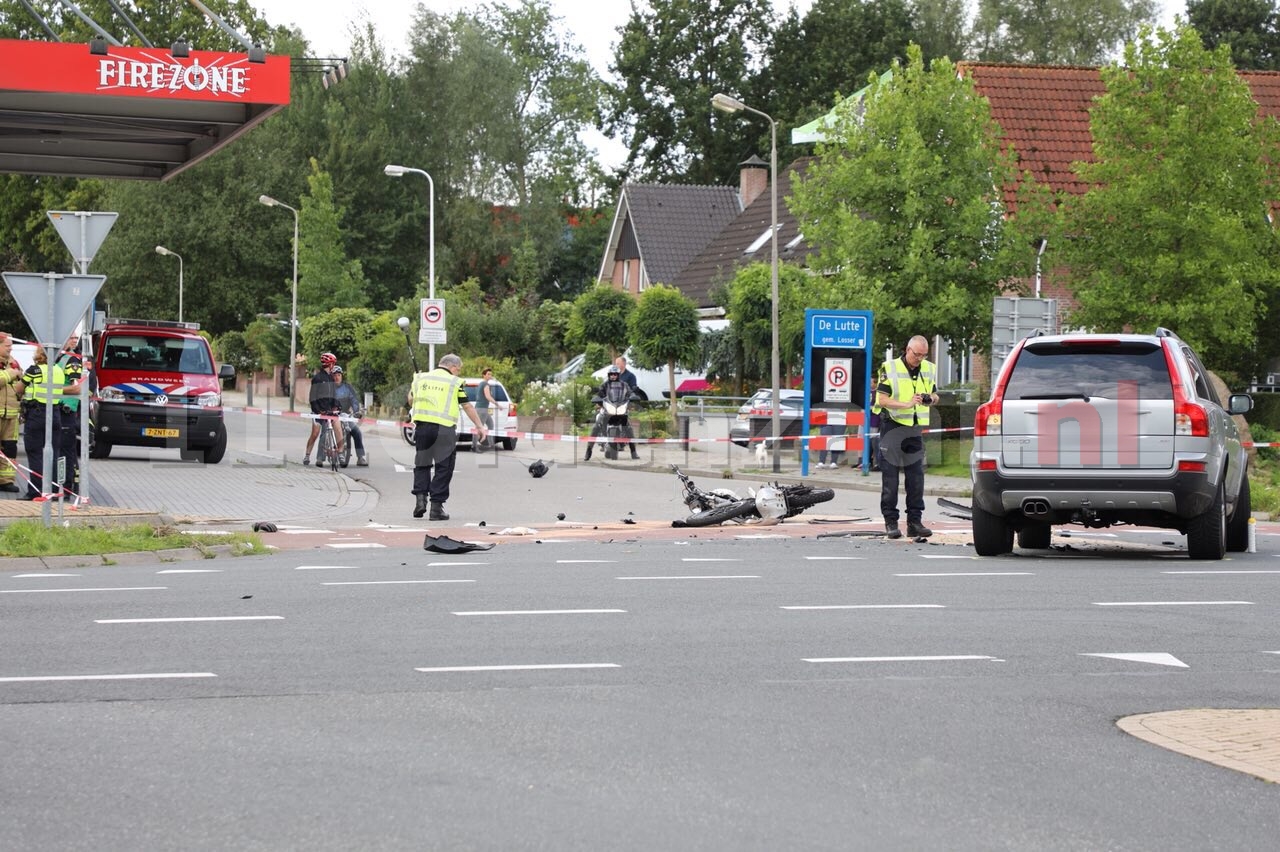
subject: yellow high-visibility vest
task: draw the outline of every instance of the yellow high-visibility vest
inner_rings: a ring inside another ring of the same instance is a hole
[[[456,426],[460,408],[457,392],[463,382],[446,370],[440,368],[433,371],[415,374],[413,384],[413,392],[412,421],[425,422],[448,426]]]
[[[892,390],[889,396],[901,403],[908,403],[914,395],[931,393],[936,383],[936,366],[928,360],[922,360],[918,377],[913,380],[903,359],[897,358],[882,365],[879,376],[878,384],[888,384]],[[927,427],[930,421],[930,406],[921,404],[913,407],[894,409],[883,408],[878,405],[873,406],[873,412],[883,417],[887,415],[900,424]]]
[[[24,375],[26,386],[23,399],[28,402],[34,401],[45,405],[51,397],[57,402],[62,402],[62,389],[67,385],[65,373],[60,366],[54,365],[53,370],[53,382],[51,387],[49,380],[49,364],[37,365],[33,364]]]

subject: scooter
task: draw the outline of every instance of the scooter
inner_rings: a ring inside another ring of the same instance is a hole
[[[631,401],[638,398],[633,393],[629,386],[621,382],[613,382],[608,385],[603,396],[594,396],[592,401],[600,407],[592,434],[598,436],[603,436],[608,439],[604,444],[604,452],[606,460],[616,460],[623,448],[634,447],[632,440],[634,436],[629,423],[628,408]]]
[[[798,514],[808,507],[834,499],[835,491],[829,488],[816,488],[806,485],[782,485],[774,482],[751,492],[750,496],[741,499],[734,491],[721,488],[704,491],[695,484],[692,479],[675,465],[670,467],[682,483],[684,492],[682,498],[685,505],[694,513],[682,521],[673,521],[673,527],[701,527],[721,524],[725,522],[745,523],[761,519],[784,519]]]

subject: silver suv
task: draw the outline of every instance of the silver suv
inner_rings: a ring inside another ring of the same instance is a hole
[[[1192,559],[1221,559],[1226,551],[1246,550],[1250,510],[1247,455],[1231,415],[1249,412],[1253,400],[1246,394],[1231,394],[1224,409],[1194,351],[1173,333],[1161,327],[1153,334],[1078,334],[1032,337],[1020,342],[1006,360],[991,397],[976,413],[974,447],[970,462],[973,485],[973,535],[979,555],[1010,553],[1016,532],[1020,548],[1048,548],[1052,526],[1073,523],[1098,528],[1125,523],[1177,529],[1187,536],[1187,550]]]

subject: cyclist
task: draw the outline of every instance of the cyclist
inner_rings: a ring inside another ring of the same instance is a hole
[[[320,357],[320,368],[312,375],[309,399],[311,411],[314,418],[311,433],[307,441],[303,462],[304,465],[309,465],[311,452],[323,428],[329,428],[333,421],[326,418],[336,416],[339,412],[339,405],[335,391],[335,384],[332,373],[337,364],[337,358],[333,353],[325,352]],[[342,448],[342,430],[334,430],[336,450],[340,455]],[[319,466],[323,461],[323,442],[322,452],[318,459]]]
[[[335,395],[338,401],[340,412],[358,418],[355,422],[351,423],[351,437],[357,457],[357,466],[368,466],[368,461],[363,440],[362,430],[358,420],[363,414],[357,390],[345,380],[345,374],[342,366],[335,366],[332,373],[335,383]]]

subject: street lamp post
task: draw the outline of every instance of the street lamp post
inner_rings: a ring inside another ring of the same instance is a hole
[[[294,385],[296,365],[297,305],[298,271],[299,215],[298,210],[265,194],[259,197],[260,203],[270,207],[281,207],[292,212],[294,220],[293,247],[293,265],[290,330],[290,350],[288,370],[289,412],[295,412],[295,390]]]
[[[156,253],[165,256],[169,256],[176,257],[179,261],[179,294],[178,317],[179,322],[183,322],[183,259],[181,255],[168,249],[158,244],[155,248]]]
[[[429,187],[429,224],[428,237],[429,259],[428,281],[429,287],[428,296],[431,300],[435,298],[435,265],[434,260],[435,250],[434,227],[434,182],[430,174],[423,170],[394,164],[389,164],[384,167],[384,172],[387,176],[400,177],[407,173],[419,174],[427,179]],[[435,343],[428,343],[429,370],[436,366],[435,353]]]
[[[751,107],[739,100],[723,93],[716,93],[711,100],[713,108],[730,114],[744,111],[763,117],[770,123],[771,139],[770,183],[771,187],[771,337],[772,403],[772,469],[774,473],[780,472],[780,376],[779,333],[779,281],[777,184],[778,176],[777,151],[777,123],[769,114]]]

